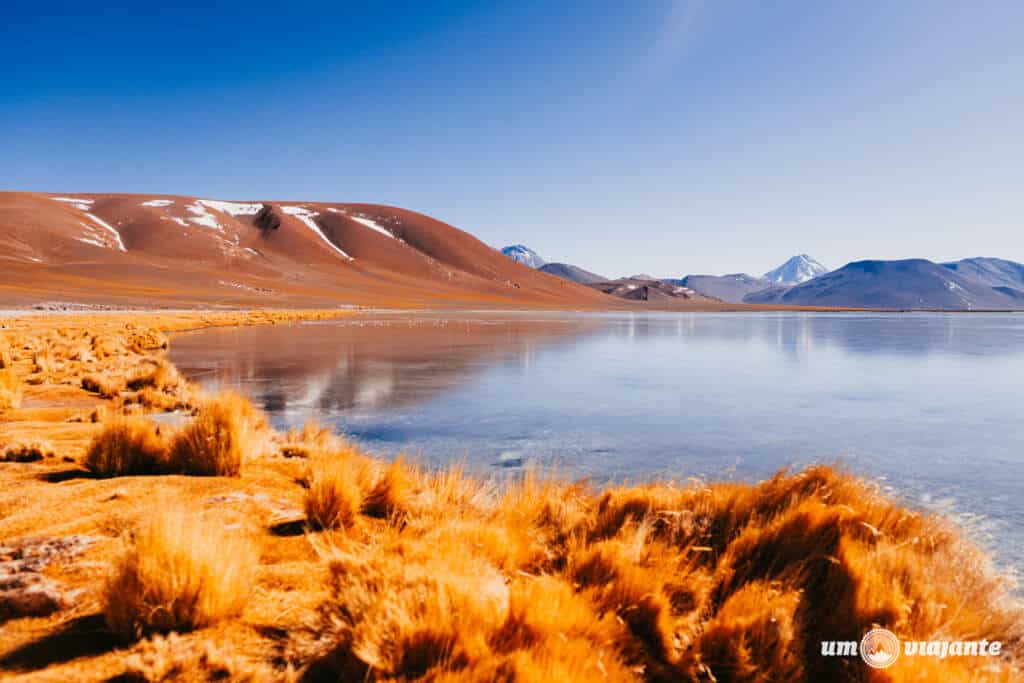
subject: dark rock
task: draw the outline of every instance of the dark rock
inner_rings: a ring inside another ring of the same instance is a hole
[[[254,221],[256,226],[265,232],[278,229],[281,224],[281,219],[274,209],[272,205],[268,204],[264,204],[256,215]]]
[[[69,606],[72,601],[55,581],[36,575],[28,575],[34,578],[22,577],[0,579],[0,622],[18,618],[47,616]],[[11,585],[7,590],[2,588],[6,585]]]

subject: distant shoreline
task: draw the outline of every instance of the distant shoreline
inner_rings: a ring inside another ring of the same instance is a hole
[[[202,305],[194,307],[152,307],[76,304],[72,303],[53,307],[28,306],[0,309],[0,318],[36,317],[50,315],[69,316],[80,315],[170,315],[215,314],[243,314],[252,310],[299,315],[329,311],[340,313],[376,314],[425,313],[451,313],[496,314],[541,312],[549,313],[741,313],[776,312],[811,313],[935,314],[1007,314],[1012,315],[1024,313],[1024,309],[885,309],[830,307],[782,306],[750,304],[701,304],[685,307],[662,307],[656,306],[595,308],[518,306],[481,308],[476,306],[378,307],[363,305],[340,305],[335,309],[320,307],[266,307],[255,309],[249,306],[214,307]]]

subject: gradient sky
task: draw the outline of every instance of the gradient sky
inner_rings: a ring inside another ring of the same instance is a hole
[[[1024,1],[739,2],[735,1],[551,2],[286,3],[287,9],[261,11],[255,3],[167,3],[160,7],[6,0],[0,8],[0,188],[12,190],[169,193],[211,197],[381,202],[416,209],[466,229],[496,247],[522,241],[550,260],[569,261],[607,275],[763,272],[795,253],[808,252],[832,268],[863,258],[922,257],[943,260],[982,255],[1024,260]]]

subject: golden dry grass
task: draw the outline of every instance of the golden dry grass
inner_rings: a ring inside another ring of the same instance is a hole
[[[362,511],[372,517],[386,518],[407,513],[412,505],[412,497],[418,472],[411,470],[400,456],[397,460],[381,468],[373,484],[367,492],[363,500]]]
[[[183,380],[175,367],[165,359],[158,359],[154,361],[145,363],[130,374],[127,380],[128,388],[136,391],[147,388],[163,391],[176,388]]]
[[[13,366],[14,360],[14,356],[7,339],[0,337],[0,370],[9,369]]]
[[[123,680],[127,683],[208,683],[212,681],[230,681],[234,683],[267,683],[295,679],[286,672],[276,672],[269,666],[254,662],[233,652],[231,648],[212,641],[198,642],[188,640],[172,632],[166,636],[156,635],[142,643],[141,650],[125,659],[126,671]]]
[[[19,407],[22,399],[22,391],[21,382],[14,370],[8,367],[4,369],[0,369],[0,410],[5,410]]]
[[[47,375],[54,367],[55,363],[53,350],[49,345],[32,353],[32,372],[41,375]]]
[[[384,525],[366,544],[343,539],[324,551],[332,588],[315,629],[331,635],[310,666],[328,679],[426,678],[432,680],[478,680],[492,675],[502,680],[601,679],[623,680],[862,681],[860,662],[817,655],[821,640],[857,640],[874,625],[888,628],[908,638],[990,638],[1021,648],[1021,613],[984,557],[943,520],[900,508],[859,479],[823,466],[781,475],[757,485],[699,484],[679,488],[666,484],[613,489],[597,495],[573,485],[528,478],[489,505],[448,505],[421,524],[414,512],[408,523]],[[933,663],[947,680],[981,680],[964,662]],[[987,680],[1012,680],[1014,663],[996,661]],[[450,472],[424,486],[454,489]],[[420,490],[416,496],[449,501]]]
[[[109,629],[127,639],[150,632],[184,631],[205,627],[241,613],[247,602],[259,560],[258,551],[249,538],[239,530],[228,531],[219,523],[206,521],[186,508],[161,504],[158,509],[126,542],[126,549],[116,564],[113,574],[104,591],[104,615]]]
[[[170,449],[171,467],[177,471],[200,476],[239,476],[246,460],[251,457],[254,444],[253,431],[263,423],[249,402],[238,394],[231,392],[224,392],[202,404],[195,418],[175,436]]]
[[[55,456],[55,451],[53,445],[45,441],[37,440],[30,441],[18,441],[6,445],[2,450],[2,456],[0,460],[7,462],[36,462],[47,458],[51,458]]]
[[[311,457],[307,476],[308,486],[304,499],[304,508],[309,524],[318,529],[334,529],[350,527],[355,523],[363,506],[367,490],[372,480],[372,464],[369,459],[357,453],[350,446],[337,449],[317,452]]]
[[[95,393],[103,398],[112,398],[117,397],[124,388],[123,379],[95,374],[91,374],[82,378],[81,383],[82,388],[87,391]]]
[[[170,469],[167,440],[153,422],[140,418],[120,418],[105,425],[102,432],[93,439],[85,455],[84,464],[87,469],[97,475],[106,477],[113,476],[143,475],[165,473]]]
[[[285,458],[309,458],[316,453],[335,450],[344,448],[344,441],[331,430],[320,426],[317,422],[311,421],[303,424],[302,428],[291,428],[286,434],[279,450]]]

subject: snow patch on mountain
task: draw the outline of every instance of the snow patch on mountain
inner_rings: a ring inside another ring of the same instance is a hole
[[[351,219],[388,237],[393,239],[397,239],[391,232],[374,221],[370,219],[357,216],[350,216]]]
[[[94,202],[93,199],[74,198],[62,197],[50,197],[51,200],[63,202],[72,204],[77,209],[81,211],[88,211]]]
[[[94,214],[86,212],[86,216],[97,225],[110,233],[113,237],[119,251],[126,252],[127,250],[124,245],[119,232],[113,227]]]
[[[156,200],[150,200],[141,203],[141,206],[152,207],[166,207],[174,204],[174,200],[154,199]]]
[[[127,252],[118,230],[94,214],[90,213],[91,207],[95,200],[90,199],[59,197],[51,197],[52,200],[70,203],[73,207],[82,212],[94,224],[109,233],[119,251]],[[102,239],[102,235],[96,232],[92,226],[82,223],[81,225],[90,233],[84,238],[78,238],[83,242],[108,248],[112,246]]]
[[[531,249],[521,244],[504,247],[501,251],[504,255],[513,260],[534,269],[539,269],[545,265],[546,261]]]
[[[774,284],[785,285],[794,285],[802,283],[829,272],[827,268],[817,261],[806,254],[801,254],[791,258],[778,267],[764,274],[763,278]]]
[[[296,217],[308,227],[336,252],[348,260],[354,260],[353,258],[330,241],[313,219],[320,214],[301,206],[283,206],[282,211],[286,214]]]
[[[186,210],[194,216],[187,219],[192,223],[220,231],[224,231],[222,227],[217,221],[216,217],[207,210],[206,207],[198,203],[186,206]]]
[[[256,215],[262,208],[262,203],[244,203],[202,199],[198,202],[205,206],[233,216],[244,215]]]
[[[389,238],[402,242],[404,241],[397,237],[386,228],[374,220],[367,217],[363,214],[356,215],[352,215],[347,211],[343,209],[339,209],[332,207],[328,207],[328,211],[332,213],[344,215],[349,218]]]

